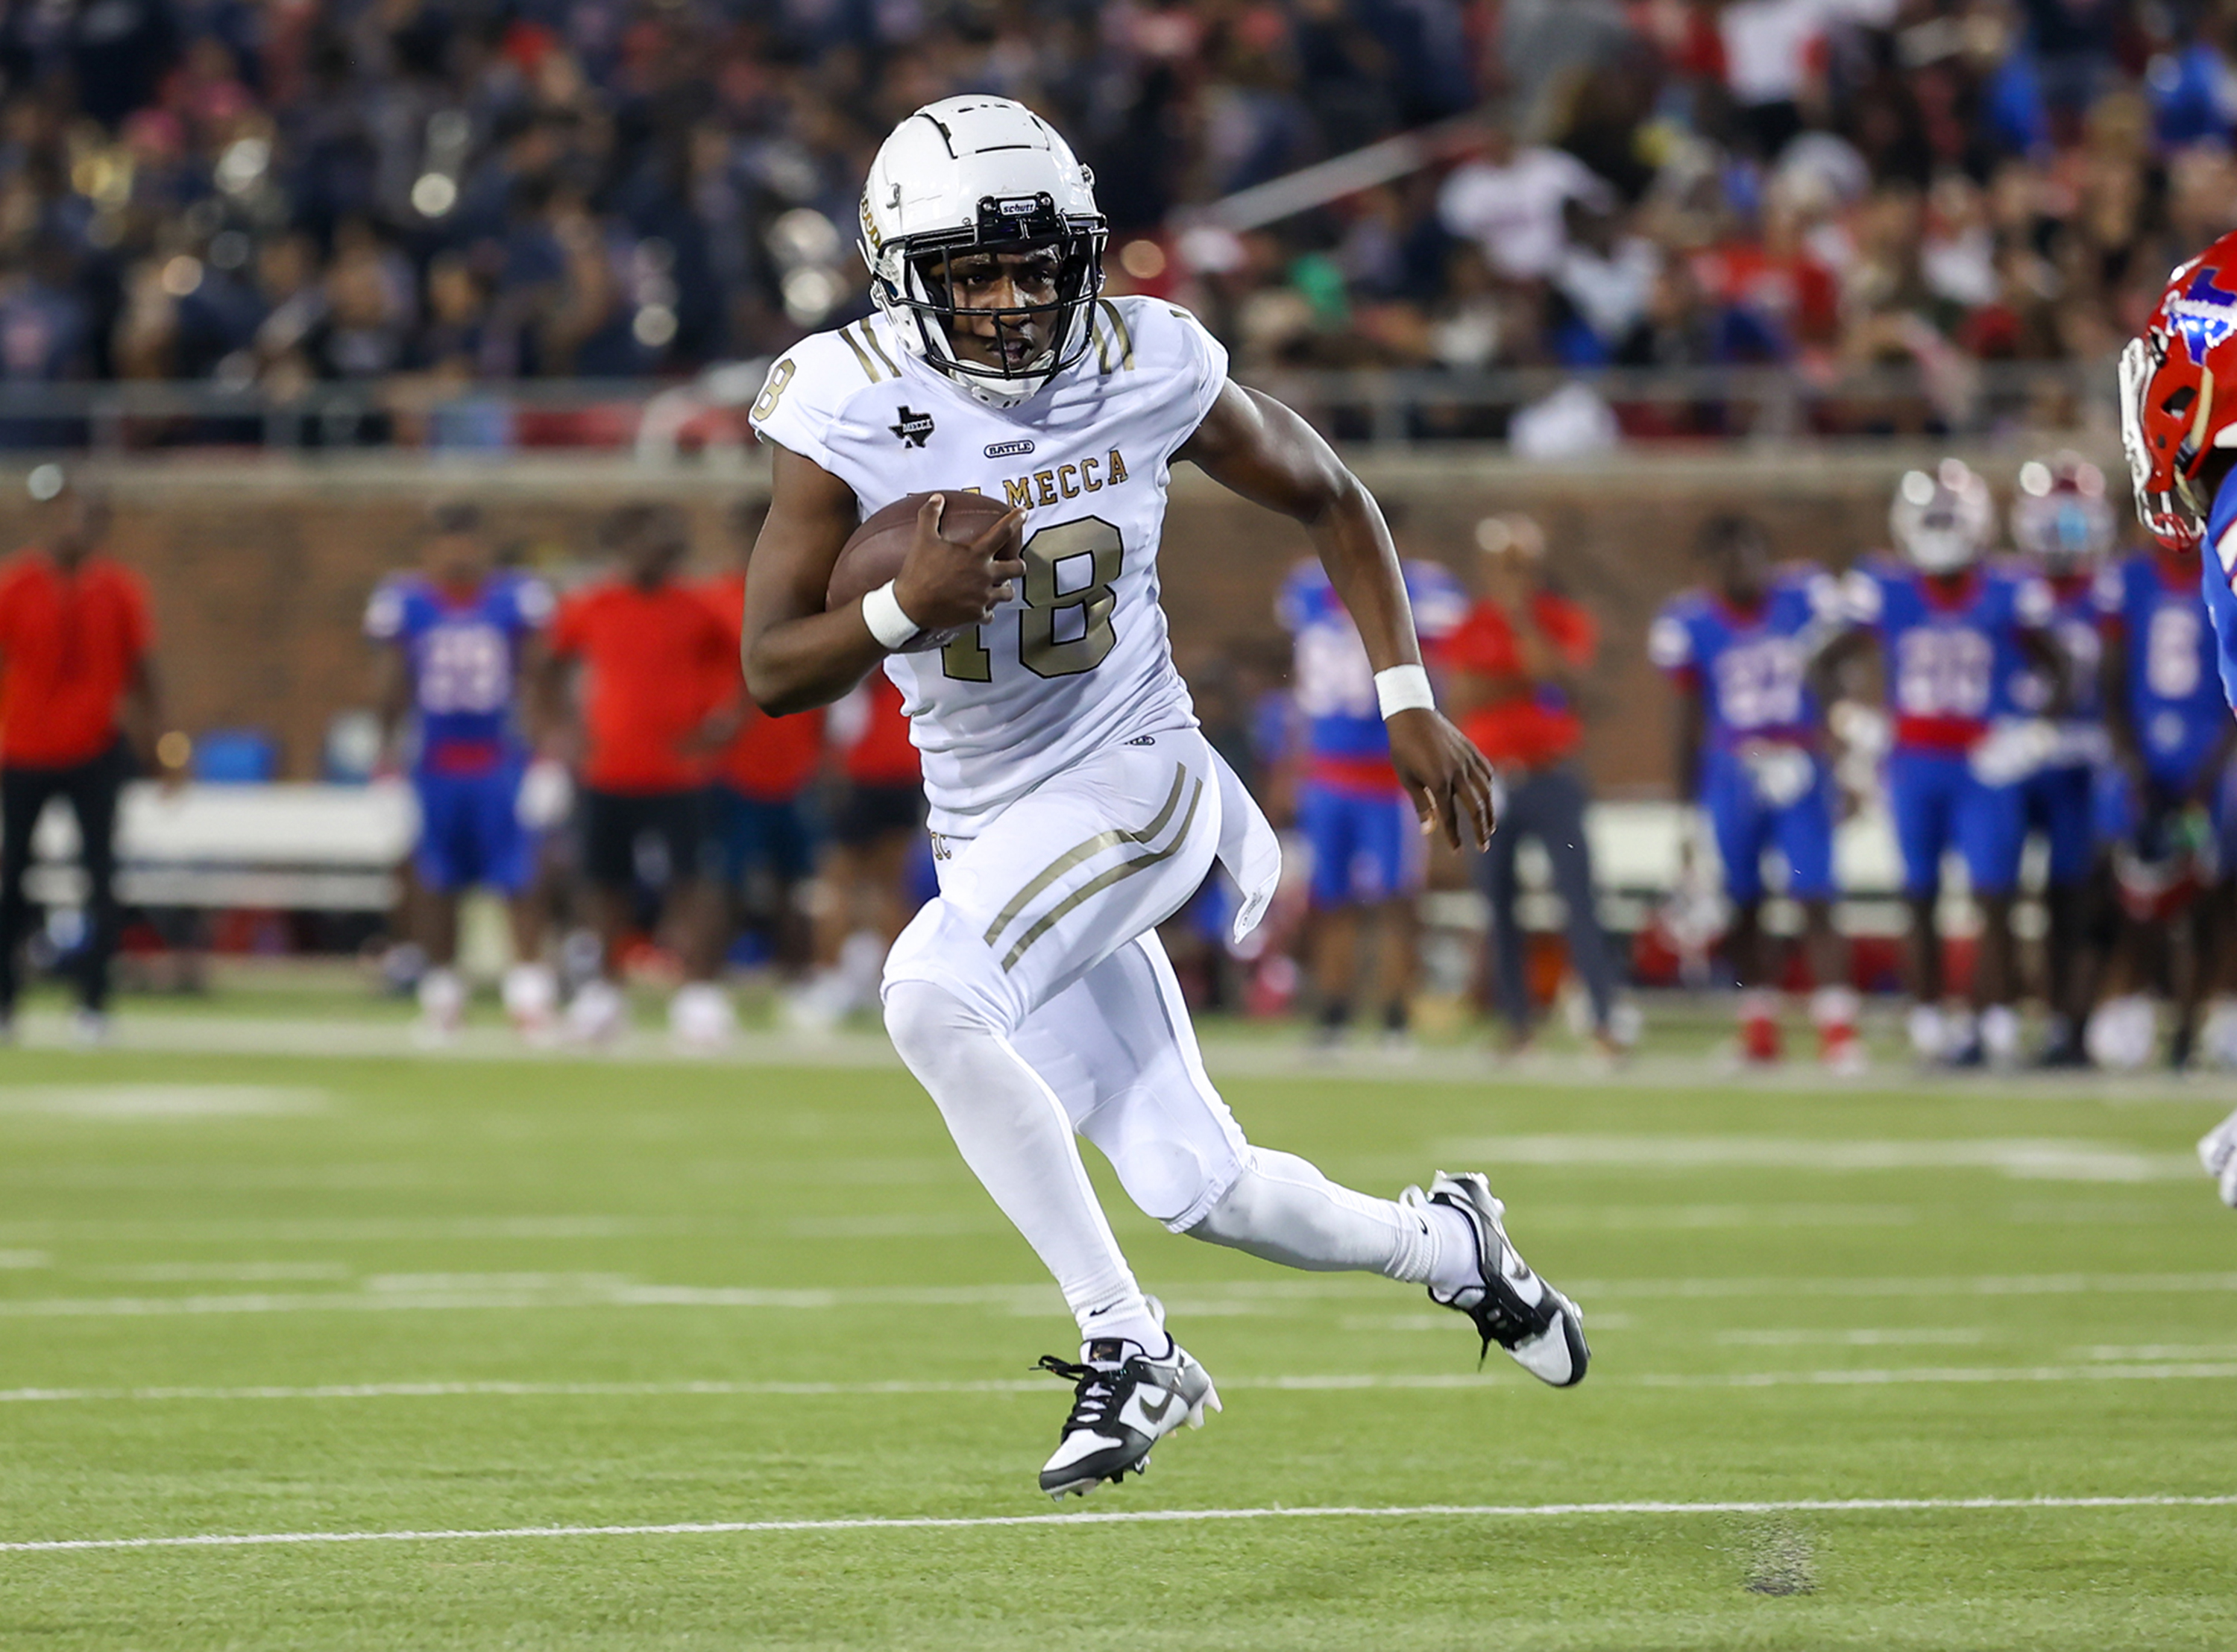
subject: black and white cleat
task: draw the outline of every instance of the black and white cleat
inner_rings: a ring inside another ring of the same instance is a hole
[[[1113,1339],[1090,1341],[1078,1363],[1045,1355],[1036,1366],[1075,1384],[1074,1401],[1062,1429],[1059,1446],[1039,1471],[1039,1487],[1054,1499],[1073,1493],[1085,1497],[1104,1481],[1118,1484],[1128,1474],[1145,1472],[1150,1449],[1162,1438],[1184,1424],[1203,1427],[1206,1409],[1221,1410],[1219,1398],[1205,1369],[1168,1336],[1165,1351],[1153,1357],[1138,1343]]]
[[[1455,1175],[1438,1172],[1426,1196],[1416,1187],[1405,1189],[1401,1202],[1448,1206],[1468,1218],[1476,1231],[1481,1284],[1445,1296],[1431,1287],[1431,1300],[1468,1316],[1481,1339],[1483,1353],[1495,1342],[1532,1374],[1554,1387],[1571,1387],[1584,1379],[1590,1359],[1579,1307],[1524,1263],[1502,1227],[1504,1208],[1480,1172]]]
[[[2216,1181],[2224,1203],[2237,1208],[2237,1112],[2229,1117],[2198,1142],[2199,1158],[2207,1175]]]

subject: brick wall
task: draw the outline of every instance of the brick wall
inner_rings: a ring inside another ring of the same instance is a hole
[[[721,518],[730,501],[761,485],[756,469],[649,476],[609,461],[530,461],[494,471],[459,471],[388,459],[312,465],[190,458],[116,466],[103,474],[117,502],[114,552],[143,573],[152,587],[175,721],[191,730],[253,725],[279,734],[290,775],[314,774],[322,734],[335,711],[368,703],[373,661],[357,630],[366,596],[382,573],[408,562],[428,502],[452,496],[481,499],[498,537],[523,542],[534,563],[564,582],[591,569],[591,530],[600,510],[625,497],[658,496],[685,507],[696,525],[700,567],[711,571],[728,556]],[[1935,454],[1886,449],[1843,453],[1809,450],[1621,457],[1586,469],[1520,466],[1493,454],[1362,457],[1358,469],[1380,497],[1399,506],[1403,549],[1470,575],[1475,522],[1495,510],[1528,510],[1547,526],[1553,564],[1563,583],[1600,617],[1606,641],[1587,689],[1587,763],[1604,792],[1639,796],[1667,793],[1668,694],[1643,657],[1645,626],[1662,598],[1693,577],[1689,549],[1699,523],[1719,510],[1747,509],[1765,523],[1783,554],[1842,563],[1884,536],[1887,494],[1901,471]],[[1270,603],[1283,571],[1310,549],[1303,530],[1229,496],[1186,469],[1178,476],[1161,566],[1177,653],[1188,670],[1211,660],[1281,661],[1284,655]],[[19,478],[0,475],[0,545],[16,545],[36,530]],[[2004,493],[2024,451],[1970,457]]]

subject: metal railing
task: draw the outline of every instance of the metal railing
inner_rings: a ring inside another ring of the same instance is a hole
[[[1982,363],[1954,359],[1934,365],[1811,370],[1788,366],[1483,370],[1264,368],[1239,376],[1297,407],[1337,439],[1382,446],[1508,440],[1528,413],[1565,393],[1567,412],[1629,440],[1701,438],[1804,441],[1824,437],[1984,437],[2003,429],[2107,431],[2115,418],[2114,371],[2108,363]],[[0,449],[129,453],[221,447],[290,451],[397,449],[478,455],[554,449],[630,452],[648,462],[751,445],[744,412],[761,385],[766,363],[718,365],[688,381],[525,379],[439,387],[414,379],[322,383],[293,393],[209,382],[0,383]]]
[[[1581,389],[1607,413],[1608,430],[1630,441],[1712,438],[1790,442],[1826,438],[1981,438],[2004,429],[2102,431],[2117,422],[2113,364],[1950,361],[1930,367],[1899,366],[1811,370],[1788,366],[1519,369],[1449,372],[1420,369],[1264,371],[1250,377],[1254,385],[1290,403],[1338,438],[1386,447],[1446,440],[1504,440],[1516,435],[1517,417]]]

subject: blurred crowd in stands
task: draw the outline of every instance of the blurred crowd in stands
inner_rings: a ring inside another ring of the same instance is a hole
[[[182,378],[297,392],[320,382],[383,380],[404,408],[486,379],[657,375],[765,354],[866,306],[851,231],[860,181],[882,134],[921,102],[974,89],[1019,96],[1050,115],[1092,166],[1112,229],[1112,280],[1195,304],[1250,372],[1305,365],[1498,366],[1912,364],[1946,378],[1976,359],[2100,359],[2135,327],[2171,265],[2237,220],[2237,8],[2217,0],[108,0],[10,7],[0,29],[0,371],[10,380]],[[1420,167],[1254,228],[1195,209],[1405,131],[1421,134]]]

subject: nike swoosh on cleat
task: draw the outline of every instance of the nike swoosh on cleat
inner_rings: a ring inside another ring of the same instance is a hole
[[[1154,1405],[1146,1399],[1138,1395],[1137,1399],[1142,1416],[1152,1425],[1159,1424],[1172,1406],[1177,1396],[1166,1392]]]

